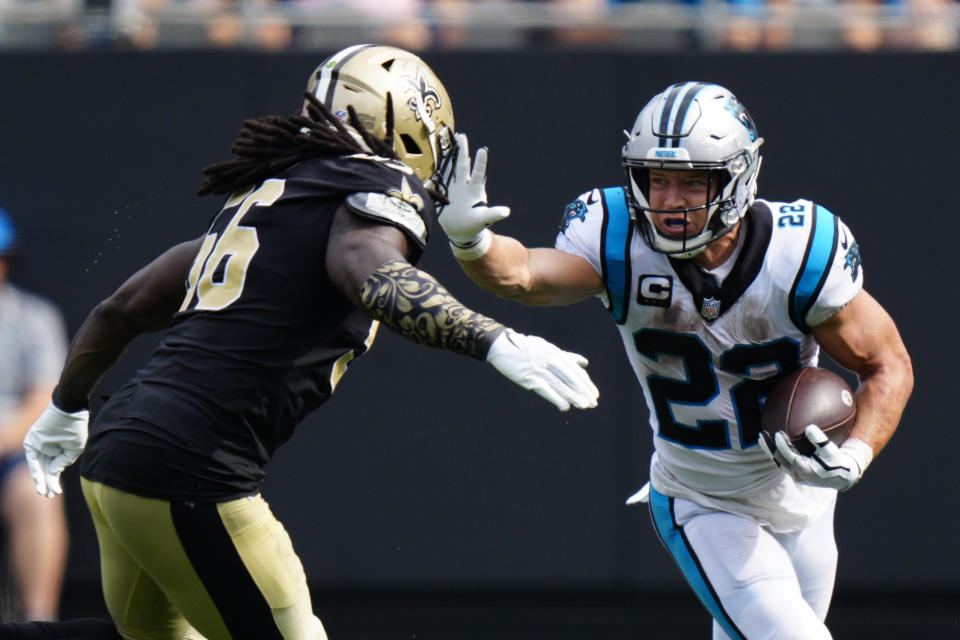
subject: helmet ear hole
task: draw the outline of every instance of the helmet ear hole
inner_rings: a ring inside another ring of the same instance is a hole
[[[395,58],[391,58],[381,63],[381,67],[387,71],[389,72],[395,61]]]
[[[406,134],[401,134],[400,139],[404,147],[405,151],[409,154],[413,154],[420,155],[423,153],[420,147],[416,142],[410,135]]]

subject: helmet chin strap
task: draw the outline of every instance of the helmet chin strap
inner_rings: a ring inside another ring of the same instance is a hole
[[[712,237],[701,245],[688,251],[683,251],[676,253],[667,253],[671,258],[684,259],[692,258],[706,250],[712,243],[725,236],[736,228],[740,221],[739,215],[734,223],[724,225],[724,228],[713,233]],[[705,228],[698,236],[706,233],[709,229]]]
[[[432,187],[445,194],[453,174],[456,157],[458,150],[453,142],[452,133],[449,127],[445,126],[436,134],[429,137],[434,160],[434,171],[428,180],[432,185]]]
[[[692,258],[701,253],[706,249],[709,243],[707,243],[697,248],[687,252],[671,254],[667,254],[672,258],[681,259],[688,259]]]
[[[673,239],[663,234],[653,223],[652,219],[648,218],[656,236],[655,242],[663,252],[672,257],[680,259],[692,258],[706,249],[709,243],[705,234],[709,234],[709,216],[700,232],[688,237],[686,230],[689,212],[708,208],[712,205],[704,205],[699,207],[688,208],[683,210],[684,220],[684,233],[681,239]],[[702,244],[690,249],[686,249],[689,243],[702,239]],[[672,249],[665,244],[670,241],[681,245],[678,249]]]

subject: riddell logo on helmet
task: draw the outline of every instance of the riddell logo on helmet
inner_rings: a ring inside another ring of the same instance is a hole
[[[659,158],[677,158],[677,151],[673,149],[656,149],[654,155]]]

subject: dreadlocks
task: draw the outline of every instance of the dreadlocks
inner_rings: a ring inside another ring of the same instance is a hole
[[[363,127],[353,107],[348,105],[348,122],[360,137],[362,142],[349,132],[335,115],[310,92],[304,94],[306,98],[306,116],[299,114],[288,116],[267,116],[246,120],[231,150],[235,157],[230,160],[206,167],[201,171],[207,178],[196,195],[230,193],[256,184],[308,158],[361,153],[369,153],[400,161],[393,148],[394,120],[391,96],[387,93],[386,108],[386,135],[384,139],[378,139]]]

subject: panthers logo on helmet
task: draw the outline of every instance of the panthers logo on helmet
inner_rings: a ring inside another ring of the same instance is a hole
[[[751,116],[741,102],[731,95],[728,98],[724,107],[731,115],[743,124],[744,127],[748,130],[751,140],[754,141],[757,139],[757,128]]]
[[[403,76],[401,82],[404,89],[408,94],[412,93],[408,101],[408,107],[416,114],[417,120],[421,119],[420,106],[421,104],[428,117],[436,110],[442,107],[442,100],[438,91],[429,85],[423,70],[418,68],[417,77]]]

